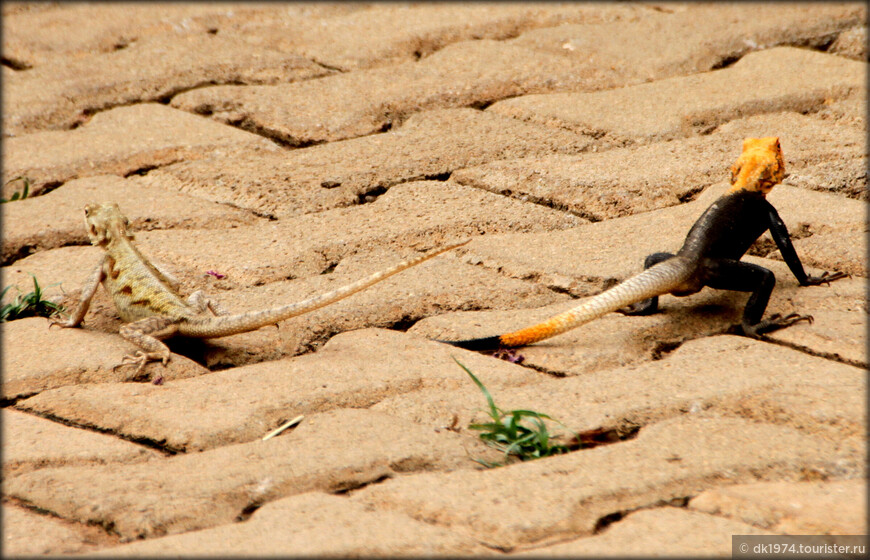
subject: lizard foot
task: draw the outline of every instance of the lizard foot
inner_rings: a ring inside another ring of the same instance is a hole
[[[776,331],[790,326],[801,321],[805,321],[812,325],[814,318],[810,315],[803,315],[796,313],[792,313],[785,316],[778,314],[773,314],[767,319],[753,325],[742,324],[735,327],[735,334],[742,334],[754,338],[759,338],[764,334]]]
[[[78,326],[72,319],[62,320],[52,316],[49,320],[49,329],[54,326],[57,326],[61,328],[70,328]]]
[[[119,364],[114,367],[113,371],[125,365],[136,365],[136,369],[131,379],[135,379],[139,377],[149,361],[160,361],[165,368],[169,359],[169,354],[151,353],[147,353],[141,350],[138,350],[132,354],[126,355]],[[158,385],[163,384],[163,376],[159,374],[151,382]]]
[[[851,278],[851,275],[843,272],[838,272],[830,273],[826,271],[819,276],[811,276],[807,278],[807,285],[819,285],[823,284],[830,285],[830,282],[847,277]]]
[[[633,303],[629,305],[616,310],[617,312],[627,316],[645,316],[655,314],[658,310],[658,297],[654,297],[649,299]]]
[[[651,309],[650,306],[646,306],[641,303],[635,303],[622,308],[615,310],[619,313],[628,316],[641,316],[650,315],[656,312],[656,309]]]

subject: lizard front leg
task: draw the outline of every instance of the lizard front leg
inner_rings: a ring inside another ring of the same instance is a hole
[[[122,361],[117,367],[127,364],[138,364],[133,377],[137,377],[149,361],[161,361],[164,366],[168,363],[170,356],[169,348],[158,339],[169,337],[177,331],[177,320],[166,317],[152,316],[124,325],[120,328],[119,333],[123,338],[141,348],[133,354],[125,356]],[[162,381],[162,376],[157,376],[154,380],[155,385]]]
[[[824,284],[828,285],[833,281],[848,277],[848,274],[841,272],[830,273],[826,271],[821,276],[808,276],[797,254],[786,226],[772,205],[769,210],[770,231],[783,259],[801,286],[812,286]]]
[[[73,314],[65,321],[54,318],[50,319],[49,328],[54,325],[66,328],[75,327],[80,325],[89,307],[91,301],[99,285],[105,277],[104,265],[105,261],[105,256],[93,272],[88,278],[82,289],[81,299],[79,304]]]

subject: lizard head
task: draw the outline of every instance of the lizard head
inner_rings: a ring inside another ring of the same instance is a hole
[[[133,240],[133,235],[128,232],[129,221],[121,212],[119,206],[115,203],[93,203],[85,206],[85,225],[92,244],[98,246],[104,246],[115,239],[122,239]]]
[[[786,175],[782,151],[778,137],[767,137],[763,138],[746,138],[743,142],[743,151],[737,160],[731,168],[731,182],[732,186],[729,192],[747,191],[756,192],[766,195],[772,190],[773,186],[782,181]]]

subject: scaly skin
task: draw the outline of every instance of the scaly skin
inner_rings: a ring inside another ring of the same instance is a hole
[[[121,363],[137,364],[136,375],[151,361],[161,361],[165,366],[170,358],[170,350],[160,340],[175,335],[197,338],[212,338],[247,332],[312,311],[347,297],[391,276],[468,242],[456,243],[406,261],[335,290],[295,303],[260,311],[229,315],[214,301],[198,290],[185,299],[177,293],[177,281],[143,256],[133,243],[133,236],[128,230],[129,222],[115,203],[88,204],[85,208],[85,222],[91,242],[105,251],[104,257],[83,288],[81,302],[67,321],[53,320],[52,324],[64,327],[76,327],[82,322],[97,288],[101,283],[112,298],[120,316],[126,323],[119,331],[122,337],[142,349],[125,357]]]
[[[473,350],[491,350],[499,348],[523,346],[544,340],[580,326],[613,311],[621,310],[628,314],[648,314],[656,311],[659,295],[670,294],[684,296],[699,292],[704,286],[751,292],[741,324],[735,327],[735,332],[754,337],[813,317],[794,314],[784,317],[774,316],[767,320],[762,318],[775,282],[773,273],[764,268],[739,261],[753,242],[769,229],[788,266],[802,286],[826,283],[847,276],[841,272],[812,277],[806,275],[791,242],[785,225],[765,197],[785,176],[785,167],[779,139],[775,137],[744,139],[742,153],[731,169],[731,189],[710,206],[691,228],[678,254],[657,253],[647,257],[644,271],[569,310],[530,327],[497,336],[457,341],[442,341],[449,344]]]
[[[682,259],[673,259],[660,264],[632,277],[597,296],[588,299],[578,306],[533,326],[500,336],[501,345],[510,347],[523,346],[555,336],[594,320],[608,313],[661,294],[673,291],[685,283],[691,275],[691,268],[688,262]]]

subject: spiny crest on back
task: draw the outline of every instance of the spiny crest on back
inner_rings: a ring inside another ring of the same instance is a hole
[[[778,137],[766,137],[762,138],[746,138],[743,142],[743,151],[731,168],[731,193],[745,191],[759,192],[766,195],[772,190],[773,186],[781,182],[785,176],[785,167],[782,151]]]
[[[84,207],[86,228],[92,244],[98,246],[103,246],[116,239],[132,240],[134,236],[128,232],[129,221],[122,213],[118,205],[112,202],[106,203],[94,203],[88,204]]]

